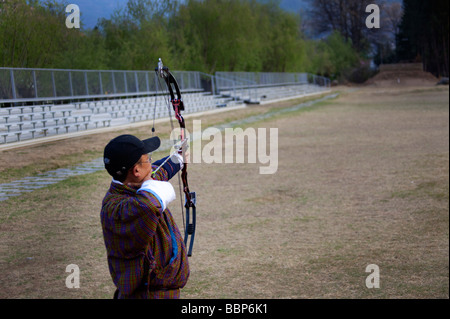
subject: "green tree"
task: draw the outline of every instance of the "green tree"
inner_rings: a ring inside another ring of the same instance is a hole
[[[345,41],[342,35],[338,32],[334,32],[326,38],[319,41],[310,41],[307,49],[308,53],[308,57],[310,57],[309,63],[308,72],[318,74],[335,79],[340,78],[344,73],[348,73],[353,68],[358,65],[359,60],[359,56],[349,41]]]
[[[55,58],[59,52],[66,51],[67,40],[69,30],[65,26],[64,6],[54,1],[46,1],[42,4],[38,1],[10,0],[1,4],[0,11],[0,66],[17,67],[50,67],[56,64]]]
[[[55,58],[54,67],[64,69],[108,69],[107,53],[105,49],[105,40],[96,27],[95,29],[82,31],[72,29],[66,39],[67,46],[66,50],[58,52]]]
[[[109,68],[116,69],[145,70],[154,68],[160,56],[170,57],[169,42],[169,37],[167,29],[167,21],[161,17],[160,12],[155,10],[154,1],[129,1],[125,10],[117,10],[110,19],[102,19],[99,25],[100,33],[104,36],[107,63]]]
[[[65,5],[53,0],[42,2],[35,0],[11,0],[0,3],[0,64],[9,67],[129,70],[153,70],[160,58],[174,70],[197,70],[212,74],[219,71],[286,72],[308,72],[337,77],[359,61],[349,41],[335,33],[323,40],[307,40],[301,32],[300,16],[281,9],[277,0],[187,0],[181,4],[175,0],[129,0],[126,6],[116,10],[110,18],[101,20],[93,30],[66,29],[65,24]]]

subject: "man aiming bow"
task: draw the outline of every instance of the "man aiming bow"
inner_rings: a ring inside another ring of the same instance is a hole
[[[186,285],[190,273],[186,249],[180,232],[167,206],[176,196],[172,185],[168,182],[183,166],[185,159],[177,152],[152,164],[150,153],[159,148],[160,140],[157,136],[143,140],[131,135],[122,135],[110,141],[105,148],[104,153],[105,168],[113,179],[102,203],[101,220],[110,274],[117,289],[114,297],[120,299],[139,299],[180,298],[180,289]],[[186,141],[181,146],[186,148]]]

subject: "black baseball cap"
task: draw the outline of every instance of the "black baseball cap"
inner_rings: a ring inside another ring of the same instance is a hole
[[[128,170],[138,162],[142,155],[152,152],[159,148],[160,144],[160,139],[156,136],[148,139],[142,140],[132,135],[121,135],[111,140],[106,146],[104,150],[104,161],[105,167],[109,174],[116,179],[120,179],[125,177]]]

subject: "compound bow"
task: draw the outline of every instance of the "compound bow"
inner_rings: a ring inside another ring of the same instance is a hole
[[[192,256],[192,250],[194,241],[196,224],[196,192],[190,192],[187,177],[187,163],[185,163],[182,169],[181,178],[183,185],[183,189],[185,196],[185,205],[184,203],[187,227],[185,224],[185,230],[184,243],[188,251],[188,257]],[[185,138],[185,122],[181,112],[185,110],[183,102],[181,98],[181,91],[175,78],[166,66],[164,66],[161,59],[159,59],[158,66],[155,71],[158,76],[164,79],[168,88],[170,96],[170,101],[172,105],[175,115],[180,127],[181,133],[180,139],[183,141]],[[182,149],[180,148],[178,152],[182,154]],[[188,244],[189,235],[190,236],[189,247]]]

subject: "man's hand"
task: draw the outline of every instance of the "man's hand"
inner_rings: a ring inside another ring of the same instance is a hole
[[[185,140],[181,141],[181,144],[178,149],[181,150],[183,159],[183,163],[188,163],[189,159],[189,148],[188,139],[184,139]]]
[[[151,176],[154,176],[167,161],[172,160],[172,162],[176,164],[180,164],[181,169],[183,168],[184,164],[188,162],[189,160],[189,154],[188,150],[189,148],[189,144],[187,143],[188,139],[183,139],[185,140],[180,141],[180,143],[173,146],[174,150],[160,166],[155,170],[151,173]]]

